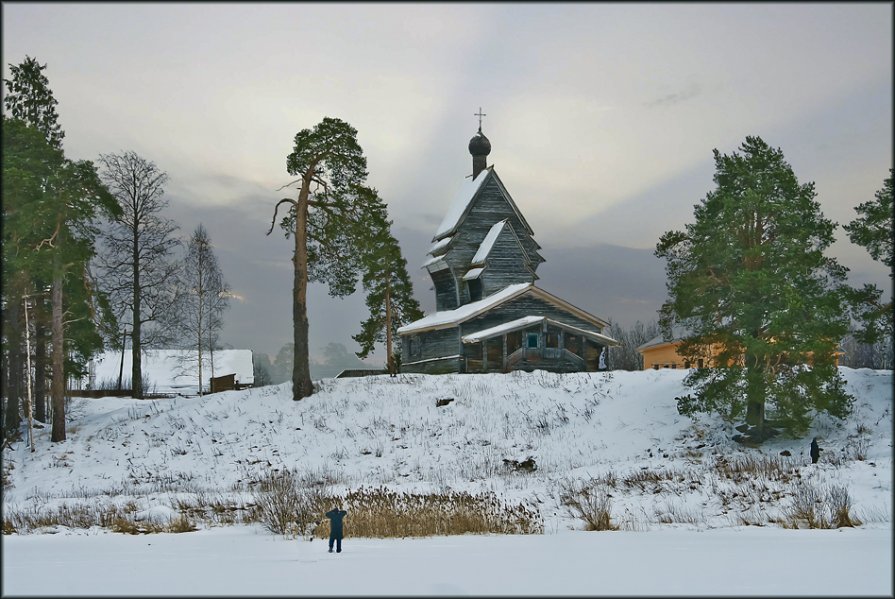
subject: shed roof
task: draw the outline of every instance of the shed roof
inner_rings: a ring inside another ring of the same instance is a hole
[[[436,312],[416,321],[399,328],[396,332],[403,334],[454,327],[503,303],[526,293],[530,293],[541,299],[553,304],[577,316],[583,320],[602,328],[610,324],[605,321],[536,286],[531,281],[507,286],[503,289],[481,300],[467,304],[453,310]]]
[[[470,264],[475,265],[479,265],[484,263],[503,229],[506,224],[508,219],[503,219],[493,225],[486,235],[479,247]]]
[[[462,337],[463,343],[473,343],[526,328],[534,324],[544,321],[559,328],[565,329],[608,345],[622,345],[618,341],[605,335],[579,328],[545,316],[531,315],[466,335]]]

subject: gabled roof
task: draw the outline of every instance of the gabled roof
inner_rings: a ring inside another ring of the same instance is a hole
[[[595,341],[617,346],[622,344],[611,337],[583,329],[543,316],[530,315],[505,323],[466,335],[461,338],[463,343],[473,343],[514,331],[523,329],[539,322],[547,321],[547,323],[583,336],[588,337]]]
[[[491,172],[490,168],[482,170],[476,178],[464,182],[454,197],[450,206],[435,234],[432,241],[436,242],[445,237],[453,233],[467,211],[477,193],[488,176]]]
[[[678,342],[691,335],[692,333],[690,330],[682,326],[676,325],[672,327],[672,337],[668,340],[661,334],[653,338],[641,345],[637,347],[637,351],[642,351],[653,347],[657,347],[665,344]]]
[[[533,231],[518,208],[497,174],[493,165],[485,169],[473,180],[465,181],[452,202],[447,213],[439,226],[435,235],[431,240],[435,243],[443,238],[454,233],[469,211],[475,198],[487,179],[491,176],[495,181],[509,205],[527,231],[529,235],[533,237]],[[531,238],[536,247],[541,247]]]
[[[416,321],[399,328],[396,332],[403,334],[454,327],[491,309],[505,302],[525,294],[530,293],[535,296],[575,315],[583,320],[601,328],[610,324],[605,321],[528,282],[510,285],[499,291],[481,300],[464,305],[456,309],[448,311],[436,312]]]

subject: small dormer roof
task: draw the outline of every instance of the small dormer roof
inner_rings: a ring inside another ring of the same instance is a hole
[[[493,225],[485,237],[471,261],[470,265],[480,265],[484,263],[491,251],[497,239],[507,223],[507,219],[503,219]]]

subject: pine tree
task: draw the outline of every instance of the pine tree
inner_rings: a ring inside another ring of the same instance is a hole
[[[765,423],[799,436],[807,431],[816,410],[842,418],[850,411],[853,398],[846,393],[835,362],[835,350],[848,328],[844,279],[847,270],[822,252],[832,243],[835,224],[821,215],[813,183],[800,184],[780,150],[771,148],[758,137],[747,137],[739,151],[727,156],[714,151],[716,187],[694,208],[695,221],[683,231],[667,231],[658,242],[655,255],[666,260],[668,299],[660,309],[660,325],[666,333],[675,322],[692,331],[678,352],[695,361],[701,348],[711,347],[717,351],[714,367],[692,371],[685,381],[695,392],[677,399],[680,413],[717,412],[732,421],[743,418],[751,428],[748,436],[759,441],[774,433]]]
[[[308,343],[307,286],[309,281],[328,283],[330,296],[343,297],[355,291],[358,275],[363,270],[362,247],[364,236],[368,234],[365,224],[371,221],[370,211],[378,206],[380,201],[375,191],[365,185],[367,174],[366,159],[358,142],[356,129],[339,119],[326,117],[312,129],[303,129],[295,135],[293,152],[287,156],[287,172],[300,178],[293,182],[299,185],[297,199],[285,198],[277,202],[268,235],[272,232],[280,205],[289,204],[289,211],[279,224],[287,237],[294,236],[293,335],[295,358],[292,374],[293,399],[297,401],[313,394]]]
[[[893,174],[895,170],[890,169],[890,176],[884,180],[883,187],[876,192],[874,200],[862,203],[854,209],[860,216],[843,227],[852,242],[865,248],[873,259],[888,266],[890,279],[893,277],[893,212]],[[872,345],[888,338],[890,344],[893,333],[893,305],[891,296],[887,301],[882,301],[882,291],[874,285],[865,285],[863,289],[854,291],[853,296],[857,318],[863,322],[863,327],[856,333],[856,337],[862,342]]]
[[[66,373],[66,324],[89,319],[95,327],[95,297],[88,298],[88,316],[79,314],[80,300],[67,303],[64,289],[70,277],[80,277],[85,295],[92,295],[96,291],[89,283],[88,263],[95,253],[94,240],[98,233],[96,224],[101,214],[112,218],[121,211],[101,181],[91,161],[72,161],[65,158],[61,148],[62,132],[55,109],[57,103],[42,72],[46,65],[39,65],[35,59],[28,57],[21,65],[10,67],[13,79],[4,81],[7,88],[4,104],[8,112],[27,127],[40,133],[46,147],[41,147],[34,136],[21,131],[17,132],[17,140],[24,143],[16,148],[27,156],[43,154],[43,160],[31,161],[25,170],[13,173],[19,184],[32,187],[36,195],[31,199],[33,209],[24,218],[44,235],[36,246],[29,246],[28,251],[49,277],[38,277],[36,268],[26,276],[30,281],[29,285],[43,291],[44,281],[50,280],[51,316],[50,321],[52,366],[51,395],[53,415],[51,441],[56,442],[65,440],[65,413],[64,400]]]
[[[362,348],[356,355],[360,358],[366,358],[377,343],[385,343],[387,368],[391,376],[396,376],[397,368],[394,353],[394,341],[397,329],[404,324],[422,318],[423,314],[417,301],[413,296],[413,288],[399,244],[390,231],[391,225],[384,204],[380,210],[371,211],[373,215],[364,251],[365,268],[362,280],[366,294],[366,304],[369,310],[369,317],[362,324],[361,332],[352,337]]]

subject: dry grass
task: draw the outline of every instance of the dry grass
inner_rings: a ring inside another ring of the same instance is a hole
[[[560,501],[566,508],[571,516],[584,522],[586,530],[595,531],[618,530],[618,526],[613,523],[611,517],[611,501],[609,495],[599,479],[593,479],[587,482],[565,482],[561,484],[560,493]]]
[[[502,501],[493,493],[474,494],[452,491],[444,493],[405,493],[379,487],[354,489],[342,497],[332,497],[326,509],[338,504],[347,511],[346,533],[354,536],[367,537],[422,537],[438,535],[477,534],[493,533],[502,534],[543,534],[543,520],[538,509],[526,503],[512,504]],[[313,534],[317,537],[328,536],[328,520],[314,529]]]
[[[809,483],[802,483],[795,486],[791,505],[787,513],[787,518],[783,525],[789,528],[829,529],[860,526],[861,522],[855,517],[851,515],[851,500],[847,490],[844,486],[818,487]]]

